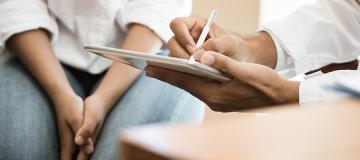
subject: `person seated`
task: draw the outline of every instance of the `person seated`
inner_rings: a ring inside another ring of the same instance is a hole
[[[328,86],[333,84],[337,76],[352,79],[360,79],[360,72],[356,70],[358,63],[357,58],[360,54],[360,8],[359,1],[353,0],[321,0],[314,4],[304,6],[283,20],[265,25],[256,33],[250,36],[243,36],[229,32],[215,25],[211,29],[207,41],[200,47],[195,49],[195,41],[199,36],[207,20],[197,17],[176,18],[170,25],[175,35],[168,44],[171,56],[188,59],[192,53],[197,61],[213,67],[233,77],[231,81],[224,83],[216,82],[182,73],[151,66],[146,67],[146,75],[172,84],[189,92],[203,101],[213,110],[224,112],[237,111],[244,109],[289,103],[307,103],[338,99],[349,96],[349,94],[329,91]],[[288,80],[288,78],[301,74],[311,72],[320,68],[325,72],[330,73],[307,79],[301,82]],[[334,70],[333,64],[341,64],[346,63],[346,67],[338,66],[334,68],[347,69],[354,69],[329,72]]]
[[[203,111],[202,103],[198,99],[183,91],[165,83],[144,76],[140,71],[121,63],[116,63],[89,53],[83,50],[83,45],[100,45],[152,53],[156,54],[162,46],[172,35],[169,24],[174,17],[189,15],[191,10],[191,1],[185,0],[170,1],[166,0],[133,0],[111,1],[53,0],[1,0],[0,5],[0,48],[5,49],[0,51],[0,82],[0,159],[35,159],[39,160],[58,159],[68,160],[73,159],[116,159],[118,148],[118,136],[123,129],[134,126],[155,123],[167,123],[198,122],[202,119]]]

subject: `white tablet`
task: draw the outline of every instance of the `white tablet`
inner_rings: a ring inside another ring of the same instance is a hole
[[[85,46],[84,49],[89,52],[117,61],[124,63],[124,59],[129,62],[126,64],[142,70],[148,65],[164,68],[181,72],[203,77],[219,81],[224,82],[231,80],[229,77],[218,70],[209,66],[197,62],[193,63],[189,63],[188,59],[183,59],[165,56],[157,55],[153,55],[149,53],[143,53],[134,51],[112,48],[107,47],[91,46]]]

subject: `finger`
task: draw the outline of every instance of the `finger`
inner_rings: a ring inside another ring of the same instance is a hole
[[[205,49],[201,48],[197,49],[193,54],[193,55],[195,59],[195,60],[200,61],[200,59],[203,53],[204,54],[206,52]]]
[[[84,124],[81,127],[77,133],[75,138],[75,142],[76,144],[81,146],[85,145],[88,139],[90,139],[94,132],[97,126],[97,123],[91,118],[87,118],[89,117],[85,114]]]
[[[92,154],[94,151],[94,144],[92,139],[90,137],[87,141],[86,145],[83,147],[84,152],[87,154]]]
[[[217,83],[211,82],[202,78],[184,73],[174,71],[166,69],[156,67],[152,66],[147,66],[145,69],[147,75],[149,75],[152,77],[168,83],[173,85],[179,88],[183,89],[187,91],[195,96],[205,96],[200,93],[208,93],[208,89],[209,90],[213,88],[216,88]]]
[[[201,63],[203,63],[218,69],[234,77],[239,82],[233,81],[237,83],[240,82],[248,85],[260,91],[270,97],[276,97],[275,93],[278,92],[273,90],[277,88],[273,86],[279,82],[279,77],[274,70],[268,67],[262,65],[249,63],[239,62],[222,54],[216,52],[208,51],[203,54],[201,58]]]
[[[61,152],[60,154],[61,160],[68,160],[72,158],[72,155],[75,148],[75,145],[73,141],[73,135],[71,130],[68,126],[64,125],[59,128],[60,134],[60,138]]]
[[[96,142],[101,131],[101,126],[99,125],[95,131],[95,132],[92,137],[91,139],[94,144],[95,147]]]
[[[207,51],[201,55],[200,62],[215,68],[240,80],[244,81],[252,79],[254,79],[254,74],[251,69],[252,67],[245,63],[239,62],[223,54],[211,51]]]
[[[172,37],[168,43],[168,48],[170,52],[169,51],[169,56],[179,58],[188,59],[190,56],[188,52],[182,47],[176,39],[174,36],[173,39]]]
[[[80,160],[84,159],[88,159],[88,158],[94,151],[94,144],[91,139],[88,139],[88,143],[87,141],[86,145],[82,146],[81,147],[77,157],[78,160],[80,159]]]
[[[209,40],[205,41],[203,45],[199,48],[201,48],[207,51],[212,51],[224,54],[230,57],[234,56],[230,54],[232,54],[233,53],[228,50],[236,48],[237,44],[235,37],[231,36],[222,36],[224,37],[210,38]]]
[[[193,17],[186,17],[182,18],[177,18],[172,21],[170,25],[171,30],[172,30],[175,35],[176,38],[182,46],[184,46],[188,52],[192,53],[195,49],[195,43],[194,39],[191,35],[190,31],[198,22],[197,18]]]
[[[87,154],[82,150],[81,149],[77,157],[77,160],[87,160],[89,157],[89,155]]]

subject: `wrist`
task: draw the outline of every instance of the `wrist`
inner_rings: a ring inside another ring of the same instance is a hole
[[[298,81],[292,81],[283,79],[286,81],[279,85],[281,85],[281,89],[277,90],[281,93],[277,94],[275,95],[277,95],[276,102],[279,104],[295,103],[299,103],[299,90],[300,82]]]
[[[63,87],[65,88],[54,89],[50,91],[52,92],[49,92],[49,95],[51,99],[54,103],[64,101],[75,97],[78,98],[79,96],[70,88],[69,88]]]
[[[69,83],[66,81],[59,81],[52,79],[48,79],[49,83],[43,84],[43,88],[44,88],[51,99],[54,100],[58,99],[62,97],[67,97],[76,95],[76,94],[73,90]]]
[[[85,106],[92,105],[90,106],[95,107],[98,113],[99,116],[100,114],[100,117],[105,117],[112,107],[113,104],[105,99],[101,96],[96,94],[93,94],[85,99]]]
[[[73,111],[77,111],[82,112],[83,100],[81,97],[74,93],[61,93],[54,97],[52,97],[52,102],[55,110],[58,116],[62,117],[63,116],[67,116],[71,115]]]
[[[255,63],[264,65],[274,69],[276,65],[277,57],[277,52],[275,44],[271,36],[266,32],[259,32],[254,35],[245,39],[248,42],[249,50],[252,55],[252,62]]]

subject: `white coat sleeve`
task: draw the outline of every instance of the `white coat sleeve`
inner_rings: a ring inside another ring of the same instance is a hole
[[[135,23],[141,24],[147,27],[153,31],[165,42],[166,42],[172,37],[172,33],[169,26],[172,20],[177,17],[181,17],[190,15],[192,6],[192,0],[131,0],[126,3],[124,7],[118,14],[117,19],[122,29],[127,30],[128,24]]]
[[[5,48],[6,41],[15,34],[31,30],[42,28],[47,30],[51,35],[51,39],[56,39],[57,34],[58,30],[56,22],[54,18],[50,16],[46,3],[42,0],[1,0],[0,3],[0,53],[2,53]]]
[[[275,22],[262,26],[262,30],[268,32],[278,44],[277,48],[278,52],[277,70],[289,72],[288,76],[293,76],[315,70],[332,63],[342,63],[351,61],[357,58],[360,52],[360,6],[353,0],[320,0],[315,3],[304,6],[299,9],[289,16],[280,21]]]

